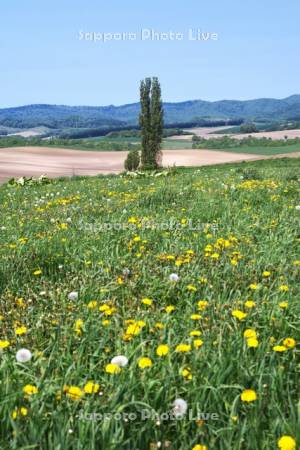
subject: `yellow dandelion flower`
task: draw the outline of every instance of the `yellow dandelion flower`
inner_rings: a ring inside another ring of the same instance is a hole
[[[189,317],[193,320],[198,320],[202,319],[202,316],[199,314],[193,314]]]
[[[203,300],[199,300],[201,301],[198,301],[198,310],[205,310],[205,309],[208,305],[208,301]]]
[[[71,386],[66,389],[66,396],[75,401],[80,400],[84,393],[79,387],[75,386]]]
[[[251,309],[255,307],[256,305],[256,303],[255,302],[251,300],[247,300],[245,303],[245,307]]]
[[[245,389],[241,394],[241,400],[244,402],[252,402],[256,400],[257,400],[257,395],[255,391],[250,389]]]
[[[201,347],[203,345],[203,341],[200,339],[195,339],[193,343],[194,347],[197,348]]]
[[[178,353],[187,353],[191,351],[191,345],[182,343],[178,345],[177,344],[175,351]]]
[[[184,368],[183,370],[182,368],[181,374],[184,378],[188,380],[192,380],[193,376],[191,372],[191,369],[189,368]]]
[[[87,308],[91,309],[95,309],[97,307],[98,303],[97,301],[93,300],[91,301],[87,304]]]
[[[280,285],[278,288],[279,291],[282,292],[287,292],[289,291],[289,287],[286,285]]]
[[[15,330],[15,334],[17,335],[21,335],[26,334],[27,330],[27,327],[25,326],[19,326],[21,327],[17,327]]]
[[[236,318],[241,321],[245,319],[247,317],[247,313],[245,313],[239,310],[236,310],[232,311],[232,316]]]
[[[139,368],[143,370],[143,369],[148,368],[149,368],[153,365],[152,360],[148,357],[143,357],[139,359],[138,364]]]
[[[198,337],[202,335],[202,332],[198,330],[193,330],[190,332],[190,336],[193,337]]]
[[[284,435],[279,439],[277,443],[280,450],[296,450],[296,443],[295,439],[290,436],[286,435]]]
[[[166,356],[169,352],[169,346],[167,345],[162,344],[158,346],[156,350],[156,354],[159,356]]]
[[[176,308],[172,305],[169,305],[165,307],[165,311],[168,313],[170,313],[174,311],[175,309]]]
[[[25,407],[21,407],[19,410],[21,415],[23,416],[27,416],[28,412],[27,408]]]
[[[37,387],[33,385],[28,384],[23,387],[23,391],[25,395],[30,396],[38,393],[38,389]]]
[[[111,307],[109,308],[104,311],[104,315],[106,316],[110,316],[114,314],[117,310],[115,307]]]
[[[200,277],[199,279],[199,283],[203,284],[207,284],[208,280],[206,277]]]
[[[2,349],[6,348],[10,346],[10,341],[6,340],[0,340],[0,349]]]
[[[98,392],[100,388],[99,384],[95,383],[91,381],[90,381],[88,382],[87,382],[83,389],[85,393],[90,394],[98,393]]]
[[[295,339],[291,338],[286,338],[285,340],[284,338],[283,344],[285,347],[289,348],[293,348],[296,346],[296,342]]]
[[[288,303],[286,300],[285,302],[281,302],[280,301],[279,306],[281,309],[285,309],[288,308]]]
[[[34,276],[38,276],[42,274],[42,271],[40,270],[35,270],[33,273]]]
[[[13,412],[11,414],[12,418],[15,419],[20,415],[21,416],[26,417],[28,415],[28,411],[26,407],[22,407],[18,408],[15,408]]]
[[[141,332],[141,328],[143,328],[137,323],[132,323],[134,324],[129,324],[126,331],[125,335],[129,336],[133,336],[137,335]]]
[[[153,304],[153,300],[149,298],[143,298],[141,301],[144,305],[149,306],[151,306]]]
[[[82,335],[82,328],[84,323],[83,320],[79,319],[78,318],[75,322],[74,326],[74,330],[78,336]]]
[[[285,352],[287,349],[287,347],[282,345],[277,345],[273,347],[273,351],[281,353],[281,352]]]
[[[187,286],[187,290],[189,291],[193,291],[191,292],[197,291],[197,287],[193,286],[195,285],[190,284]]]
[[[103,319],[101,323],[102,323],[103,326],[108,326],[111,322],[111,321],[107,319]]]
[[[106,365],[105,370],[107,373],[112,374],[117,374],[121,372],[121,368],[116,364],[110,363]]]
[[[259,344],[258,340],[255,338],[248,338],[247,341],[247,346],[250,348],[257,348]]]
[[[104,312],[110,309],[110,306],[109,305],[105,303],[106,304],[101,305],[99,308],[99,310],[100,312]]]
[[[244,332],[244,336],[246,339],[253,338],[257,338],[257,335],[255,330],[253,329],[246,329]]]

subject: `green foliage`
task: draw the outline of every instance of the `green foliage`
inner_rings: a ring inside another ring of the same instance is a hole
[[[100,125],[108,127],[124,125],[124,122],[107,115],[103,108],[91,107],[75,107],[52,105],[29,105],[23,107],[0,109],[0,125],[8,127],[23,128],[32,128],[42,126],[54,129],[63,128],[98,128]]]
[[[27,178],[27,177],[14,178],[10,179],[7,183],[8,186],[13,187],[19,187],[30,186],[39,185],[50,184],[51,180],[46,176],[45,175],[41,175],[41,176],[37,178],[31,177]]]
[[[300,150],[300,138],[291,139],[285,140],[273,140],[270,138],[257,138],[248,136],[242,139],[236,139],[229,136],[224,136],[219,138],[211,139],[207,139],[197,136],[193,136],[193,148],[213,149],[240,150],[241,153],[247,148],[253,149],[258,148],[278,148],[284,152],[286,148],[287,152],[291,146],[295,152]]]
[[[254,123],[248,122],[249,123],[245,123],[240,126],[240,132],[246,134],[255,133],[259,131]]]
[[[18,128],[30,128],[44,126],[51,129],[80,128],[92,128],[99,129],[119,127],[131,125],[138,125],[140,110],[140,103],[119,106],[91,107],[75,107],[56,105],[29,105],[24,107],[0,109],[0,126]],[[231,119],[238,120],[246,120],[255,121],[263,119],[274,120],[287,119],[299,122],[300,114],[300,96],[293,96],[282,100],[270,99],[260,99],[248,101],[221,101],[211,102],[199,100],[164,104],[165,124],[187,124],[188,122],[204,126],[210,122],[215,122],[215,126],[222,120],[226,122]]]
[[[141,82],[140,89],[140,93],[141,111],[139,120],[141,129],[142,153],[141,157],[142,167],[148,170],[158,168],[161,163],[161,147],[163,132],[163,112],[161,96],[161,88],[158,79],[155,77],[151,79],[147,78]]]
[[[0,148],[4,148],[26,146],[56,147],[82,150],[93,151],[128,151],[136,149],[140,149],[139,143],[135,144],[128,142],[121,142],[107,141],[103,139],[74,139],[52,138],[46,140],[39,138],[6,137],[0,137]]]
[[[130,171],[136,171],[138,168],[140,164],[140,155],[138,150],[133,150],[129,152],[125,161],[124,166],[125,170]]]
[[[120,138],[141,138],[141,130],[129,129],[127,130],[113,131],[104,136],[109,139]],[[165,138],[176,135],[178,136],[181,135],[193,135],[193,133],[187,131],[180,128],[164,128],[163,131],[163,137]]]

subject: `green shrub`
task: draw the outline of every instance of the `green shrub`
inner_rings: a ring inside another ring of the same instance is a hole
[[[140,158],[139,151],[137,150],[133,150],[129,152],[125,161],[124,166],[127,171],[136,171],[138,168],[140,164]]]

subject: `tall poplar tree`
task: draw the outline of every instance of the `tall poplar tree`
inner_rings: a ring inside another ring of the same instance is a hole
[[[142,152],[141,157],[142,167],[146,169],[155,169],[159,167],[161,163],[161,147],[163,132],[163,109],[161,95],[161,88],[157,77],[152,78],[147,78],[141,82],[140,91],[141,112],[140,115],[140,123],[142,139]]]

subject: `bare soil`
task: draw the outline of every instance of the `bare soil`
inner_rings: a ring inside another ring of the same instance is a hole
[[[0,148],[0,183],[13,177],[19,177],[24,176],[28,177],[33,176],[37,177],[44,174],[50,177],[84,175],[90,175],[118,173],[123,172],[124,162],[127,155],[127,151],[115,152],[100,152],[71,150],[58,148],[32,147]],[[163,150],[163,165],[166,167],[175,166],[200,166],[233,162],[238,162],[250,160],[267,159],[268,157],[254,155],[215,151],[211,150],[179,150]],[[299,157],[300,153],[293,153],[286,155],[276,155],[276,158],[284,156],[293,157]]]

